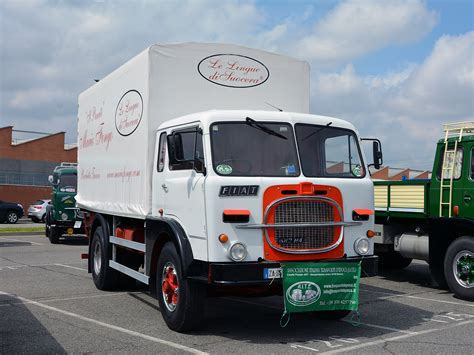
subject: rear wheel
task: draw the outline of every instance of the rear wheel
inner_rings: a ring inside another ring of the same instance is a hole
[[[12,224],[13,224],[17,223],[19,218],[18,219],[18,214],[14,211],[8,211],[7,214],[6,219],[7,223]]]
[[[445,277],[449,288],[454,294],[460,298],[468,300],[474,300],[474,241],[473,237],[466,236],[457,239],[449,246],[445,256],[444,263]]]
[[[157,267],[156,278],[157,295],[162,315],[168,327],[175,331],[182,332],[190,330],[197,327],[202,317],[203,311],[204,291],[205,293],[204,285],[182,277],[181,261],[179,256],[173,243],[168,242],[164,246],[160,254]]]
[[[94,232],[93,238],[91,244],[91,265],[93,281],[96,287],[101,290],[111,290],[117,287],[119,273],[115,270],[109,267],[108,263],[110,254],[109,242],[105,238],[105,234],[102,227],[100,225]]]

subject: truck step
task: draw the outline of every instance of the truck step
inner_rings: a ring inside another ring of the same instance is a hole
[[[146,252],[146,246],[144,243],[140,243],[128,240],[122,238],[118,238],[114,236],[110,236],[109,239],[111,244],[119,245],[131,249],[142,252]]]
[[[149,285],[149,277],[144,274],[127,267],[112,260],[109,260],[109,267],[110,267],[118,271],[127,275],[132,278],[137,280],[147,285]]]

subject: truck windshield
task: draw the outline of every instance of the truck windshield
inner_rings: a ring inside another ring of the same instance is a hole
[[[277,177],[298,176],[300,171],[292,127],[287,123],[270,123],[252,120],[248,122],[228,122],[214,123],[211,127],[211,136],[213,167],[217,174],[231,176],[272,176]]]
[[[322,126],[306,124],[295,124],[296,135],[303,173],[306,177],[332,177],[355,178],[362,178],[366,174],[361,156],[356,134],[349,130],[328,126]]]
[[[65,174],[60,176],[59,186],[58,187],[61,192],[76,192],[77,184],[77,175],[75,174]]]

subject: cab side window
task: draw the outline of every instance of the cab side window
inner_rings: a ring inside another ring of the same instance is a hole
[[[444,161],[445,154],[444,153],[444,148],[441,152],[441,162],[438,169],[437,175],[438,179],[451,179],[451,172],[453,172],[453,179],[458,180],[461,176],[462,172],[463,152],[462,147],[458,147],[455,153],[449,150],[453,147],[449,147],[446,153],[446,161]]]
[[[167,137],[168,146],[169,168],[171,170],[187,170],[194,169],[198,171],[202,171],[204,167],[204,157],[202,137],[202,132],[196,128],[192,128],[179,131],[176,131]]]
[[[470,176],[473,181],[474,179],[474,148],[472,148],[471,151],[471,161]]]
[[[158,159],[157,166],[157,170],[158,172],[162,172],[164,168],[165,163],[166,147],[166,133],[164,132],[160,135],[159,144]]]

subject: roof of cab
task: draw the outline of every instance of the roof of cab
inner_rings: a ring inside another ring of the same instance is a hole
[[[245,121],[247,116],[257,121],[278,122],[287,122],[293,124],[300,123],[304,124],[325,125],[331,122],[331,126],[348,129],[356,131],[355,127],[349,122],[344,120],[332,117],[326,116],[307,114],[288,112],[253,110],[211,110],[202,112],[190,114],[166,121],[157,128],[159,130],[177,127],[195,122],[201,122],[205,131],[212,123],[219,122]]]

